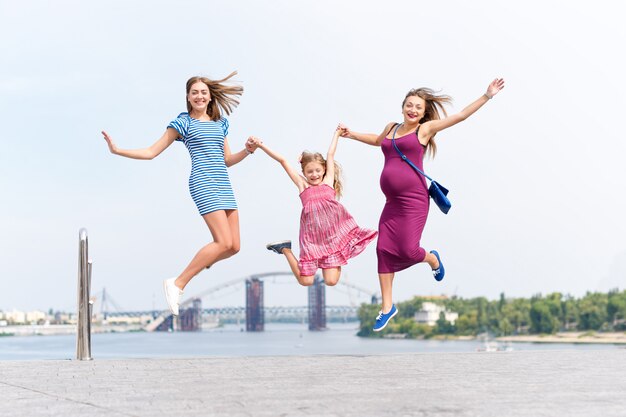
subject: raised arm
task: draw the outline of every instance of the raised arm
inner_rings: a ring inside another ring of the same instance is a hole
[[[167,128],[164,134],[157,141],[147,148],[139,149],[121,149],[117,147],[109,135],[104,130],[102,133],[111,153],[125,157],[135,159],[146,160],[150,160],[156,157],[174,142],[174,141],[179,135],[175,129],[171,128]]]
[[[339,126],[335,131],[328,150],[326,160],[326,170],[323,182],[333,187],[334,183],[334,168],[335,170],[334,158],[338,142],[341,132]]]
[[[504,80],[501,78],[497,78],[492,81],[483,95],[466,107],[461,112],[439,120],[432,120],[422,124],[420,131],[420,136],[423,140],[427,141],[438,132],[465,120],[472,115],[486,103],[495,96],[498,92],[504,88]]]
[[[339,124],[338,129],[340,132],[340,136],[352,139],[374,146],[380,146],[383,140],[389,131],[393,124],[394,123],[389,123],[382,132],[378,135],[371,133],[363,133],[355,132],[351,130],[346,126],[342,124]]]
[[[262,149],[265,153],[273,159],[280,163],[283,168],[301,193],[305,189],[305,181],[303,177],[289,164],[285,157],[275,152],[262,142],[256,138],[252,138],[256,141],[258,148]]]

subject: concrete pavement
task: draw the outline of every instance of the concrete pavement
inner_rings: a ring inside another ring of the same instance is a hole
[[[169,359],[133,359],[78,361],[0,361],[0,417],[49,416],[391,416],[395,417],[410,416],[513,416],[626,417],[626,349],[611,350],[529,351],[470,353],[440,353],[369,356],[352,355]]]

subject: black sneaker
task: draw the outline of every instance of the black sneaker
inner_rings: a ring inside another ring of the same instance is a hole
[[[284,240],[286,241],[281,241],[267,244],[266,247],[269,250],[273,251],[278,254],[282,254],[283,250],[286,249],[291,249],[291,241],[289,240]]]

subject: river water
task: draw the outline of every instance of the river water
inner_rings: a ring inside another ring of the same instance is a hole
[[[308,355],[327,354],[357,355],[440,352],[478,352],[486,346],[482,341],[450,341],[360,338],[356,336],[358,323],[329,324],[327,331],[309,332],[306,324],[267,323],[264,332],[245,332],[236,324],[199,332],[178,332],[174,333],[158,332],[108,333],[91,335],[93,359],[122,358],[154,358],[260,356]],[[22,336],[0,337],[0,360],[54,360],[73,359],[75,355],[76,335],[59,335],[55,336]],[[617,345],[513,343],[509,346],[514,350],[579,349],[618,349]]]

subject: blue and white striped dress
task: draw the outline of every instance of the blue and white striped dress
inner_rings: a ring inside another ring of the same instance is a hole
[[[189,181],[190,193],[201,215],[218,210],[228,210],[237,209],[237,206],[225,163],[224,156],[224,142],[228,132],[229,122],[224,118],[214,121],[201,121],[190,117],[188,113],[182,113],[169,124],[167,128],[174,128],[182,138],[177,139],[185,144],[191,156],[192,166]]]

